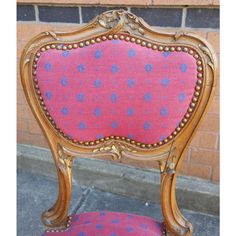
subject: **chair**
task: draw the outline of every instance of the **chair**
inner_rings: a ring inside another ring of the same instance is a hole
[[[73,32],[63,33],[50,31],[41,33],[28,42],[22,54],[20,64],[21,80],[27,100],[46,137],[52,153],[58,176],[59,188],[56,203],[47,211],[42,214],[42,221],[47,228],[46,235],[107,236],[146,235],[150,236],[165,235],[192,235],[193,229],[192,225],[181,213],[177,205],[175,194],[176,178],[186,151],[205,113],[213,92],[217,67],[216,58],[210,45],[204,40],[192,34],[184,32],[169,33],[157,32],[141,19],[129,12],[122,10],[106,11],[98,16],[89,23]],[[161,204],[164,222],[162,223],[148,217],[116,212],[91,212],[68,216],[68,209],[70,202],[72,185],[71,181],[73,161],[77,156],[100,157],[121,161],[129,158],[144,162],[152,161],[158,164],[161,176]]]

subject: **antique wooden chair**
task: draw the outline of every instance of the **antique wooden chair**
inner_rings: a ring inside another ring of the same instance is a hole
[[[178,209],[175,193],[176,178],[187,149],[212,97],[217,66],[216,59],[212,49],[206,41],[192,34],[184,32],[170,33],[157,32],[141,19],[131,13],[121,10],[116,10],[103,13],[87,24],[76,31],[67,33],[43,32],[32,39],[26,46],[22,54],[20,66],[22,84],[29,104],[48,141],[54,160],[58,176],[59,188],[57,201],[50,209],[42,214],[42,221],[48,229],[46,235],[107,236],[134,235],[139,236],[146,235],[150,236],[159,235],[191,235],[193,231],[191,223],[186,220]],[[68,216],[68,209],[70,201],[72,184],[71,182],[73,159],[77,157],[104,157],[123,161],[129,158],[145,162],[154,162],[160,168],[161,180],[161,203],[164,222],[160,223],[148,217],[123,213],[103,212],[82,213],[78,215]]]

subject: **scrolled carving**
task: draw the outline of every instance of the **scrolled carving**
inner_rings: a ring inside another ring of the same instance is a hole
[[[161,174],[164,174],[171,175],[175,174],[176,170],[176,160],[177,162],[176,153],[176,147],[173,147],[173,143],[172,143],[167,159],[163,161],[164,160],[158,161],[159,165],[159,167]]]
[[[63,169],[67,169],[67,168],[71,169],[72,168],[73,160],[74,156],[69,154],[70,153],[66,152],[66,148],[65,150],[59,143],[58,146],[58,156],[59,166],[63,168]]]
[[[214,69],[214,63],[213,65],[214,61],[213,57],[208,47],[204,46],[200,44],[199,43],[199,47],[202,52],[206,55],[207,55],[211,62],[211,64],[213,67]]]
[[[137,151],[133,149],[122,143],[113,141],[112,142],[104,143],[106,144],[102,146],[93,150],[93,153],[97,153],[101,155],[102,153],[106,153],[109,152],[115,160],[116,159],[121,159],[122,157],[122,153],[125,151],[133,152],[133,153],[137,152]]]
[[[123,27],[126,32],[136,34],[144,35],[146,33],[145,32],[144,28],[143,28],[139,18],[133,14],[123,10],[117,10],[113,11],[108,11],[102,14],[98,17],[97,22],[103,27],[107,29],[112,29],[117,30]]]

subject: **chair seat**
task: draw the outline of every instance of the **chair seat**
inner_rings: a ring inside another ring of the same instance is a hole
[[[72,215],[71,225],[66,231],[62,232],[47,232],[44,236],[91,236],[162,236],[164,231],[163,227],[163,223],[158,222],[154,219],[146,216],[141,216],[133,214],[124,213],[118,212],[88,212],[86,213],[81,213],[76,215]]]

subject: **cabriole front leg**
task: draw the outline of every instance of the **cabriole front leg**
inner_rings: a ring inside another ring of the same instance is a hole
[[[42,213],[42,220],[45,226],[49,227],[50,228],[62,228],[66,227],[67,222],[68,218],[68,210],[70,205],[70,201],[72,188],[72,169],[73,159],[72,157],[67,155],[60,149],[58,150],[56,161],[56,165],[58,176],[58,183],[59,187],[57,200],[53,207],[51,208],[47,211]]]

